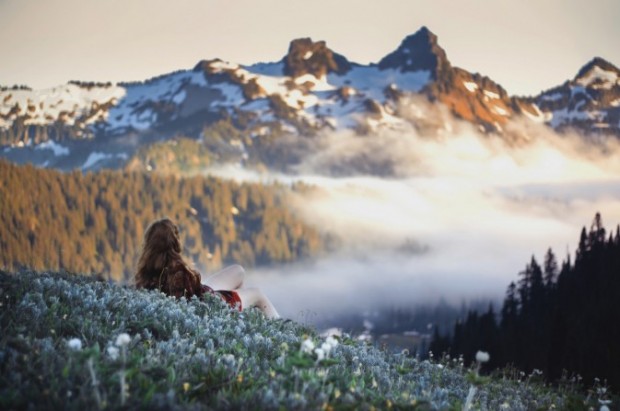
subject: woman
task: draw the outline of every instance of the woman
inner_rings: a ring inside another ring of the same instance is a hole
[[[145,231],[142,250],[135,276],[136,288],[157,289],[170,296],[190,298],[194,295],[202,299],[205,294],[211,294],[219,297],[233,308],[241,310],[248,307],[258,307],[268,318],[279,318],[277,311],[267,297],[258,288],[242,288],[244,276],[244,270],[240,265],[234,265],[226,268],[206,279],[205,284],[201,284],[201,277],[198,272],[190,268],[184,261],[181,255],[181,246],[177,227],[168,217],[154,222]]]

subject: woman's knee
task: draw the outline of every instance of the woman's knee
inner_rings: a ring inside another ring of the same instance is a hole
[[[236,272],[238,272],[243,275],[245,274],[245,270],[241,265],[237,264],[234,264],[228,267],[228,268],[235,271]]]
[[[265,301],[266,297],[264,293],[260,289],[256,287],[250,287],[248,288],[244,288],[240,290],[236,290],[239,292],[246,298],[251,305],[259,304]]]
[[[241,287],[244,281],[245,277],[245,272],[244,268],[240,265],[235,264],[237,265],[234,265],[230,266],[231,275],[233,276],[237,288]]]

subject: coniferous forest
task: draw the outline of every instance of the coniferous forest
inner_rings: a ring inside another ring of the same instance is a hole
[[[293,215],[285,205],[287,193],[309,189],[302,185],[290,187],[279,185],[243,184],[202,176],[183,178],[153,174],[113,171],[83,174],[79,171],[68,173],[36,168],[29,165],[17,166],[6,161],[0,161],[0,265],[6,269],[64,270],[80,273],[91,273],[118,281],[131,279],[140,250],[144,231],[152,221],[167,216],[178,224],[184,247],[183,254],[201,269],[214,270],[226,263],[234,262],[249,266],[292,261],[317,255],[324,247],[325,237]]]
[[[567,256],[560,266],[552,249],[548,250],[541,265],[534,256],[519,275],[519,279],[508,286],[501,312],[497,316],[491,305],[486,313],[470,311],[464,321],[458,321],[451,336],[442,336],[436,331],[431,348],[433,352],[464,356],[466,362],[471,362],[477,350],[486,350],[491,354],[488,367],[492,369],[511,365],[528,374],[542,372],[543,377],[550,381],[555,381],[564,376],[571,376],[590,385],[597,377],[602,383],[606,382],[615,390],[620,389],[620,279],[620,227],[608,235],[603,225],[601,215],[597,213],[589,230],[584,227],[581,232],[574,262]]]

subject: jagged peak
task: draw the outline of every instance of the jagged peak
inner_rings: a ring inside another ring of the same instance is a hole
[[[193,69],[193,71],[203,71],[211,74],[223,71],[229,70],[233,70],[237,69],[240,65],[225,61],[218,58],[214,59],[204,60],[199,61]]]
[[[332,51],[327,46],[325,41],[319,41],[315,42],[310,38],[300,38],[291,41],[287,55],[282,60],[284,64],[283,70],[285,75],[293,77],[298,77],[307,74],[311,74],[318,78],[324,77],[326,74],[334,72],[339,74],[343,74],[350,70],[351,64],[345,57]]]
[[[383,58],[378,64],[380,69],[399,69],[402,71],[415,71],[426,70],[431,72],[434,79],[438,79],[442,73],[450,68],[450,64],[447,58],[445,51],[438,45],[437,36],[425,26],[423,26],[413,34],[406,37],[397,49]]]
[[[585,87],[589,87],[599,89],[610,89],[620,84],[620,70],[610,62],[600,57],[595,57],[584,66],[580,70],[574,79],[573,82]]]
[[[606,71],[610,71],[615,72],[620,74],[620,70],[614,65],[608,61],[601,57],[595,57],[582,67],[578,73],[575,78],[576,79],[586,76],[590,71],[596,67]]]

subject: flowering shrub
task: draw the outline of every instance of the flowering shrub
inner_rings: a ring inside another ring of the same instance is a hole
[[[234,311],[215,297],[205,302],[178,300],[153,291],[140,291],[83,277],[59,273],[0,273],[0,322],[3,332],[0,342],[0,409],[112,409],[121,408],[162,409],[359,409],[381,408],[461,409],[470,391],[470,382],[462,362],[444,361],[440,363],[416,360],[405,353],[393,355],[346,336],[321,338],[314,330],[297,323],[266,319],[258,310]],[[470,402],[473,409],[563,409],[565,395],[536,384],[524,384],[514,380],[489,379],[478,387]]]

